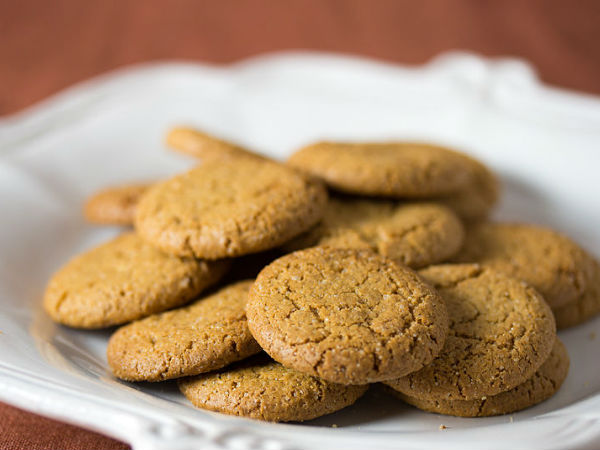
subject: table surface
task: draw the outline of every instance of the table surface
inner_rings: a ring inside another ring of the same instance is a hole
[[[600,2],[593,0],[570,2],[562,0],[508,1],[476,0],[436,0],[417,2],[410,0],[347,1],[331,0],[226,0],[215,2],[192,0],[159,1],[155,0],[66,0],[44,1],[22,0],[18,2],[0,1],[0,116],[16,112],[74,83],[114,68],[143,61],[173,59],[225,63],[265,52],[292,49],[307,49],[351,53],[406,64],[419,64],[446,50],[467,49],[488,56],[515,56],[530,60],[545,83],[600,95]],[[0,449],[126,449],[126,444],[83,429],[41,417],[0,403]]]

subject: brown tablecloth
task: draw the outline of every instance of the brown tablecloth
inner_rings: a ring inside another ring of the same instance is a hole
[[[448,49],[467,49],[491,56],[517,56],[533,62],[544,82],[600,95],[600,2],[596,0],[570,2],[565,0],[474,0],[470,1],[358,0],[223,0],[211,2],[196,0],[157,1],[153,0],[21,0],[0,2],[0,115],[15,112],[71,84],[116,67],[141,61],[161,59],[198,60],[225,63],[264,52],[291,49],[311,49],[359,54],[394,62],[419,64]],[[125,444],[78,428],[46,419],[0,404],[0,449],[127,449]]]

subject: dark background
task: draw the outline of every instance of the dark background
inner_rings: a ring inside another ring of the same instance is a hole
[[[309,49],[357,54],[404,64],[419,64],[446,50],[467,49],[488,56],[515,56],[530,60],[545,83],[600,95],[600,0],[428,0],[258,0],[172,1],[142,0],[0,0],[0,116],[16,112],[76,82],[123,65],[157,59],[192,60],[225,63],[266,52],[290,49]],[[0,403],[0,449],[97,449],[128,448],[124,444],[84,430],[39,417]]]

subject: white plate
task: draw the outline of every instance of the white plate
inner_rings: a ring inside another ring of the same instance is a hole
[[[503,201],[496,215],[501,218],[540,222],[564,230],[598,256],[600,252],[600,174],[600,99],[542,87],[527,64],[514,60],[487,60],[468,54],[448,54],[423,67],[405,68],[338,56],[300,53],[269,56],[223,68],[189,64],[145,65],[116,72],[71,89],[30,110],[0,122],[0,399],[30,410],[98,430],[131,443],[135,449],[190,448],[303,448],[354,449],[375,448],[448,449],[537,448],[597,448],[600,444],[600,318],[561,334],[572,358],[571,373],[557,396],[538,406],[510,416],[481,419],[462,419],[423,413],[387,398],[375,389],[354,406],[336,414],[303,425],[262,423],[191,409],[172,383],[135,385],[116,381],[108,372],[104,353],[108,332],[81,332],[54,325],[44,314],[39,303],[47,278],[72,255],[119,232],[113,228],[95,228],[84,223],[79,210],[85,197],[97,189],[115,183],[166,176],[190,166],[191,160],[165,151],[162,145],[164,133],[173,124],[188,123],[282,158],[298,146],[319,138],[362,139],[419,139],[457,146],[480,157],[500,173],[505,183]]]

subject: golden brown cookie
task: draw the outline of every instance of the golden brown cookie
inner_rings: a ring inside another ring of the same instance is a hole
[[[44,308],[54,321],[76,328],[102,328],[125,323],[181,305],[196,297],[205,288],[214,283],[224,274],[229,264],[225,261],[208,262],[189,258],[183,259],[162,253],[146,243],[134,233],[126,233],[106,243],[77,256],[60,269],[49,281],[44,297]]]
[[[261,349],[252,336],[247,326],[245,307],[248,294],[252,281],[242,281],[221,289],[208,297],[202,298],[188,306],[154,315],[127,325],[116,331],[109,340],[107,351],[108,362],[116,377],[129,381],[159,381],[186,376],[191,376],[221,368],[229,364],[260,352]]]
[[[586,283],[586,289],[578,298],[562,306],[552,309],[555,317],[558,329],[563,329],[581,324],[594,317],[600,314],[600,264],[590,256],[593,267],[591,274]]]
[[[261,347],[276,360],[286,366],[336,383],[349,384],[364,384],[388,379],[417,370],[430,362],[443,346],[447,330],[447,315],[443,299],[411,270],[367,250],[339,249],[316,247],[289,254],[275,261],[260,272],[250,292],[247,308],[249,328]]]
[[[136,229],[144,239],[166,252],[182,256],[194,256],[207,259],[218,259],[262,251],[279,245],[314,225],[322,216],[327,200],[327,192],[323,185],[285,166],[263,160],[244,158],[218,162],[209,162],[155,186],[147,192],[138,206],[135,223]]]
[[[500,271],[510,276],[522,279],[538,290],[553,309],[573,301],[582,295],[586,288],[586,283],[591,266],[590,259],[578,245],[558,232],[535,225],[500,223],[482,223],[468,228],[463,248],[454,259],[458,262],[474,262]]]
[[[392,390],[395,395],[404,401],[420,409],[434,413],[464,417],[481,417],[508,414],[528,408],[544,401],[553,396],[560,388],[568,373],[569,367],[569,358],[566,348],[557,337],[551,353],[548,358],[531,378],[511,390],[495,395],[473,400],[425,400],[408,396],[396,391]]]
[[[493,395],[509,390],[529,379],[549,356],[556,337],[555,323],[550,309],[541,296],[532,288],[520,281],[488,268],[466,264],[432,266],[419,272],[424,279],[436,288],[446,302],[450,323],[450,327],[446,342],[438,357],[429,365],[404,377],[385,382],[391,387],[409,396],[427,400],[471,400]]]
[[[484,165],[478,161],[466,155],[462,155],[466,166],[469,167],[471,174],[469,183],[458,191],[449,195],[435,198],[434,201],[442,204],[450,208],[464,220],[468,222],[480,221],[486,218],[499,199],[500,191],[500,187],[499,182],[495,175]]]
[[[288,164],[321,178],[330,186],[339,191],[357,194],[403,198],[420,198],[447,195],[466,187],[471,180],[469,166],[465,164],[463,155],[445,148],[427,144],[403,142],[373,143],[344,143],[320,142],[300,149],[289,158]]]
[[[287,243],[283,248],[291,251],[316,245],[327,246],[338,248],[357,248],[370,249],[399,263],[415,268],[441,262],[454,255],[461,247],[464,237],[463,225],[453,212],[444,206],[432,203],[399,203],[349,198],[331,198],[321,222],[310,230]]]
[[[262,158],[262,156],[235,144],[219,139],[213,136],[195,129],[184,127],[175,127],[169,131],[166,140],[168,146],[178,152],[200,158],[203,162],[218,161],[241,158]]]
[[[136,207],[142,195],[150,188],[151,184],[141,184],[118,186],[105,189],[95,194],[87,200],[84,209],[84,217],[90,222],[98,224],[125,225],[133,225]]]
[[[274,422],[305,421],[338,411],[352,404],[367,391],[368,386],[348,386],[332,383],[285,367],[271,360],[262,354],[217,372],[179,380],[180,391],[197,407],[227,414]]]

